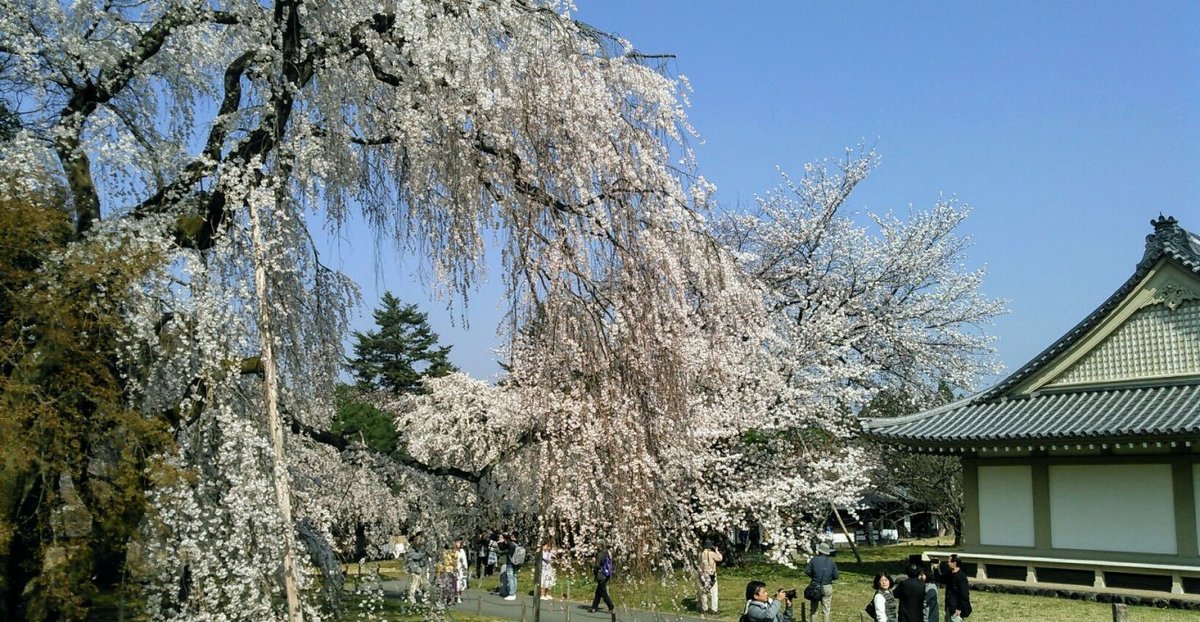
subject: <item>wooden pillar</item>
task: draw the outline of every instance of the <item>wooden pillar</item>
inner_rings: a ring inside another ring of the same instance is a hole
[[[1177,461],[1172,463],[1172,474],[1175,508],[1175,515],[1177,554],[1184,558],[1193,558],[1200,557],[1200,543],[1198,543],[1195,489],[1194,477],[1195,469],[1195,463],[1188,461]]]
[[[963,473],[963,513],[962,528],[964,532],[962,536],[966,551],[971,551],[980,545],[980,530],[978,472],[978,460],[964,457],[962,461]]]
[[[1034,526],[1034,547],[1044,554],[1052,549],[1052,519],[1050,505],[1049,474],[1049,465],[1043,461],[1033,462],[1031,471],[1032,481]]]

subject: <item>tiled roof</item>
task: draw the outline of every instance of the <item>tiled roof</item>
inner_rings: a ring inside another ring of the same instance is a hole
[[[1172,258],[1193,273],[1200,274],[1200,237],[1183,229],[1174,218],[1161,218],[1152,221],[1156,231],[1147,237],[1145,253],[1131,277],[1102,304],[1077,325],[1015,372],[981,395],[981,400],[998,397],[1030,376],[1043,366],[1067,350],[1111,313],[1118,304],[1128,296],[1162,257]]]
[[[868,435],[878,439],[937,445],[977,445],[983,443],[1010,444],[1026,441],[1080,441],[1179,437],[1200,435],[1200,384],[1084,391],[1036,395],[1031,397],[973,403],[970,399],[916,415],[893,419],[866,420]]]
[[[986,443],[1011,444],[1027,441],[1126,440],[1200,435],[1200,382],[1151,385],[1152,381],[1144,381],[1138,388],[1114,386],[1012,396],[1011,390],[1058,357],[1100,324],[1139,284],[1162,258],[1171,258],[1187,270],[1200,276],[1200,238],[1178,226],[1176,219],[1160,217],[1152,223],[1156,231],[1147,237],[1146,250],[1133,275],[1095,311],[1028,363],[990,389],[979,394],[939,408],[908,417],[862,420],[868,437],[911,444],[975,446]]]

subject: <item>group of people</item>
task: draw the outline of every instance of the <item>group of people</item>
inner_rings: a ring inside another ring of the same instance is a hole
[[[966,573],[962,572],[958,556],[951,554],[947,561],[947,571],[939,573],[937,560],[929,567],[911,563],[903,580],[895,581],[886,573],[876,574],[873,584],[875,592],[865,612],[877,622],[940,622],[937,584],[945,584],[945,614],[947,622],[960,622],[971,615],[970,590]],[[833,584],[839,577],[837,566],[830,556],[834,549],[823,542],[804,569],[812,582],[803,597],[809,601],[809,619],[816,622],[819,608],[826,622],[831,620]],[[796,594],[781,590],[771,596],[764,582],[751,580],[746,587],[746,603],[743,615],[744,622],[792,622],[792,608]],[[705,563],[711,559],[707,547],[701,554],[701,612],[716,613],[715,584],[715,570],[711,579],[705,579],[706,570]],[[710,596],[704,590],[711,585],[714,593]],[[715,559],[720,562],[720,553]]]
[[[516,600],[518,591],[518,573],[527,562],[528,555],[517,531],[481,532],[472,542],[471,552],[475,558],[475,580],[481,580],[486,576],[492,576],[499,570],[499,586],[495,593],[507,600]],[[461,602],[461,595],[467,589],[470,573],[470,555],[459,538],[452,548],[444,551],[436,565],[435,572],[440,603],[447,605]],[[417,598],[427,599],[430,592],[429,555],[425,549],[423,539],[419,533],[413,535],[407,546],[398,543],[395,554],[404,560],[405,569],[409,574],[408,598],[410,602],[422,602]],[[594,612],[602,601],[611,613],[615,607],[606,587],[614,572],[613,559],[608,550],[601,547],[595,558],[593,573],[597,585],[590,610]],[[543,600],[551,600],[556,580],[554,548],[549,542],[541,547],[539,559],[541,565],[537,595]]]
[[[868,609],[877,622],[939,622],[938,592],[937,583],[945,583],[945,611],[947,622],[960,622],[971,615],[972,611],[968,578],[963,572],[957,555],[952,554],[947,561],[948,572],[938,573],[936,564],[927,568],[917,564],[910,564],[905,578],[897,583],[885,573],[876,574],[873,585],[876,592]]]
[[[468,556],[461,539],[456,539],[452,547],[444,551],[436,561],[433,579],[437,581],[440,604],[449,605],[461,602],[461,595],[467,588],[469,571]],[[409,602],[418,603],[418,592],[424,600],[429,598],[431,583],[430,569],[431,557],[425,547],[424,539],[419,532],[413,535],[407,547],[397,546],[397,554],[402,555],[405,569],[409,573],[408,596]]]
[[[960,622],[971,614],[968,581],[956,554],[947,559],[948,572],[939,573],[936,561],[931,568],[911,563],[904,579],[896,582],[886,573],[876,574],[873,584],[875,592],[866,610],[876,622],[940,622],[937,583],[944,583],[946,622]],[[506,600],[517,600],[517,574],[527,561],[527,554],[517,531],[502,532],[480,533],[474,541],[475,577],[479,580],[500,570],[500,582],[496,592]],[[803,597],[809,601],[809,618],[816,622],[818,609],[826,622],[831,621],[833,584],[840,577],[837,565],[831,557],[834,551],[827,543],[820,543],[804,569],[811,582]],[[452,548],[443,551],[434,568],[441,605],[461,603],[461,595],[467,588],[470,571],[469,556],[462,539],[456,539]],[[791,622],[794,594],[781,590],[771,597],[762,581],[751,581],[746,588],[746,605],[742,615],[746,621]],[[699,580],[698,606],[701,613],[718,614],[717,568],[725,558],[713,542],[706,540],[698,558]],[[418,592],[427,598],[430,591],[429,557],[420,534],[414,534],[407,549],[397,549],[410,576],[408,595],[410,602],[418,602]],[[595,612],[603,601],[611,613],[615,607],[607,589],[615,569],[612,556],[606,548],[597,550],[592,569],[596,586],[589,612]],[[556,582],[554,548],[547,542],[542,546],[538,560],[541,566],[537,596],[544,600],[552,599],[551,592]]]
[[[430,576],[430,566],[433,559],[426,549],[422,535],[418,533],[412,535],[407,545],[397,545],[396,554],[403,559],[405,568],[409,575],[408,600],[414,603],[428,600],[431,592],[431,580],[436,580],[439,603],[445,605],[461,603],[463,592],[467,589],[470,576],[470,555],[462,539],[456,539],[452,547],[444,551],[435,561],[433,577]],[[495,573],[496,568],[500,567],[500,585],[498,593],[507,600],[515,600],[517,592],[517,573],[525,561],[526,554],[516,531],[503,533],[482,534],[476,538],[476,579],[482,579],[485,568],[487,577]],[[552,554],[548,546],[543,550],[543,596],[548,597],[549,589],[553,584]]]
[[[517,576],[519,571],[527,562],[528,553],[520,541],[520,534],[515,530],[507,532],[497,531],[480,533],[475,539],[476,565],[476,578],[481,579],[485,576],[492,576],[498,567],[500,571],[500,582],[496,593],[508,600],[516,600],[518,591]],[[539,587],[539,594],[544,597],[548,597],[549,589],[554,584],[553,555],[551,548],[547,544],[542,551],[543,574],[542,583]]]

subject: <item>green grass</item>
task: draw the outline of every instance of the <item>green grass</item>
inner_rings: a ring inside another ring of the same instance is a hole
[[[857,563],[850,551],[841,551],[836,558],[841,576],[834,586],[833,619],[839,622],[859,622],[859,614],[872,595],[871,582],[876,572],[902,573],[909,554],[938,548],[936,542],[925,541],[912,544],[861,548],[863,563]],[[970,622],[1009,622],[1027,620],[1062,622],[1091,622],[1111,620],[1111,604],[1034,596],[972,592],[974,610]],[[636,577],[616,576],[610,586],[610,593],[617,606],[697,616],[695,577],[677,572],[672,574]],[[802,588],[809,582],[801,568],[793,569],[759,561],[752,561],[740,568],[722,568],[717,577],[721,614],[716,619],[736,621],[744,603],[744,587],[749,580],[763,580],[771,591],[777,588]],[[554,597],[589,604],[595,585],[587,568],[571,570],[560,566],[557,570],[558,581],[553,591]],[[1131,622],[1196,622],[1200,617],[1197,612],[1132,606],[1128,609]],[[369,568],[378,567],[383,576],[393,578],[403,574],[398,561],[370,563]],[[518,584],[523,594],[532,594],[532,568],[527,566],[519,573]],[[498,587],[498,574],[483,581],[482,588],[490,590]],[[355,567],[347,567],[348,572],[354,573]],[[354,578],[348,577],[348,587]]]

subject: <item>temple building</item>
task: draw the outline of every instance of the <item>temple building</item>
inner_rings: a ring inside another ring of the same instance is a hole
[[[948,405],[907,417],[864,420],[867,436],[914,451],[961,455],[964,485],[964,561],[973,564],[976,582],[1117,594],[1160,593],[1184,600],[1200,599],[1200,303],[1200,237],[1183,229],[1174,218],[1159,217],[1133,274],[1102,305],[1028,363],[990,389]]]

